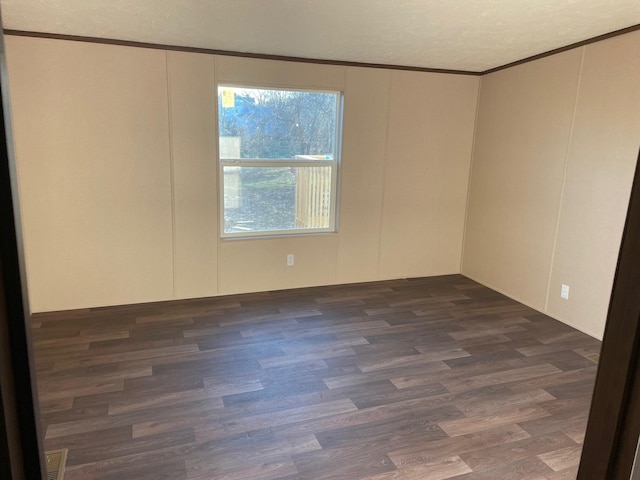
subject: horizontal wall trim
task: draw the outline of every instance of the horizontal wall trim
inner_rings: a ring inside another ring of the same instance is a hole
[[[207,54],[248,58],[328,65],[354,67],[385,69],[459,75],[479,76],[483,73],[460,70],[430,68],[399,65],[383,64],[311,58],[277,55],[222,50],[194,47],[167,45],[133,41],[94,37],[15,30],[4,30],[5,35],[63,40],[133,47]]]
[[[604,34],[585,40],[538,54],[484,71],[481,75],[485,75],[534,61],[546,57],[584,46],[618,36],[640,30],[640,23],[632,26]]]
[[[8,29],[3,31],[5,35],[42,38],[114,45],[187,52],[260,59],[341,66],[398,70],[459,75],[482,76],[570,50],[611,38],[640,30],[640,23],[631,26],[538,54],[500,66],[478,72],[474,71],[420,67],[413,66],[371,63],[309,58],[222,50],[183,46],[169,45],[123,40],[95,37],[71,35]]]

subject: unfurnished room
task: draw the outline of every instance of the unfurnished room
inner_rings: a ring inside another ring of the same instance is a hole
[[[114,0],[0,0],[3,32],[2,91],[4,121],[0,192],[2,196],[0,366],[1,412],[0,477],[17,479],[360,480],[595,480],[640,478],[640,466],[634,467],[640,422],[640,174],[636,173],[640,146],[640,4],[637,0],[325,1],[261,0]]]

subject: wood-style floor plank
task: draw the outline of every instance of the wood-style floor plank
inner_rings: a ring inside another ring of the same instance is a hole
[[[458,480],[567,480],[575,477],[585,429],[600,342],[462,276],[450,276],[346,285],[41,314],[33,316],[33,335],[46,449],[68,448],[67,480],[151,479],[368,480],[408,479]]]

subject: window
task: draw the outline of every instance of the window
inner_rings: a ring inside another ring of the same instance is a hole
[[[223,237],[230,237],[335,231],[336,192],[340,131],[340,114],[342,98],[340,92],[304,91],[218,86],[219,157],[221,189],[221,231]]]

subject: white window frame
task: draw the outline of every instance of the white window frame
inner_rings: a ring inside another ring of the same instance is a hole
[[[275,87],[268,85],[243,85],[224,82],[217,85],[216,92],[220,87],[308,92],[315,93],[323,93],[336,95],[336,115],[335,140],[333,159],[291,159],[277,158],[271,159],[249,158],[220,158],[220,125],[218,115],[218,95],[216,95],[216,127],[218,147],[219,229],[221,239],[285,236],[337,233],[337,226],[338,178],[342,145],[342,128],[344,95],[342,91],[333,90]],[[331,188],[329,222],[329,226],[325,228],[315,228],[280,230],[267,230],[240,232],[225,232],[224,177],[224,168],[229,166],[244,167],[331,167]]]

